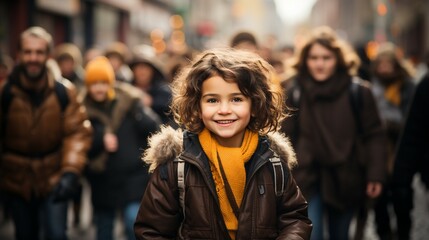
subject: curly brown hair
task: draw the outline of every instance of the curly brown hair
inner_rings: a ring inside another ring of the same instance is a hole
[[[196,57],[193,62],[184,69],[172,83],[173,99],[172,98],[171,110],[174,115],[175,120],[187,130],[198,133],[204,129],[204,125],[200,117],[201,113],[200,100],[201,102],[202,85],[204,81],[213,76],[219,76],[228,82],[236,82],[242,94],[251,99],[251,106],[252,116],[247,127],[250,130],[264,134],[277,130],[285,116],[285,107],[283,99],[283,95],[279,88],[276,88],[272,82],[274,74],[273,68],[264,60],[259,56],[253,53],[227,48],[229,49],[217,49],[207,50]]]

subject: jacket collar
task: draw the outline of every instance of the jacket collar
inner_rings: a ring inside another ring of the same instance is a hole
[[[158,166],[175,159],[181,154],[188,154],[196,157],[203,155],[203,151],[199,143],[197,134],[179,129],[176,130],[169,126],[163,126],[159,132],[151,136],[148,141],[149,147],[145,151],[142,158],[144,162],[150,165],[150,171],[152,172]],[[260,136],[259,142],[261,143],[256,151],[256,155],[265,152],[270,149],[282,159],[287,162],[290,169],[292,169],[297,163],[294,151],[288,138],[282,134],[275,132],[264,136]],[[208,161],[203,161],[204,164],[208,164]]]

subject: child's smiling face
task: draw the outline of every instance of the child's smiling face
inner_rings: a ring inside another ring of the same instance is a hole
[[[243,139],[246,128],[250,122],[251,114],[251,99],[243,95],[236,82],[226,82],[221,76],[214,76],[205,80],[202,85],[201,100],[200,104],[201,110],[201,118],[206,128],[210,130],[220,145],[228,147],[240,147]]]

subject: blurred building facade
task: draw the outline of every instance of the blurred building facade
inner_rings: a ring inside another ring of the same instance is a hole
[[[186,14],[190,29],[187,30],[192,38],[192,43],[200,48],[224,46],[229,44],[230,37],[239,31],[251,31],[262,43],[270,39],[268,38],[274,38],[281,42],[284,38],[283,33],[284,25],[280,17],[276,11],[276,7],[273,0],[215,0],[195,1],[189,1],[189,3]]]
[[[399,45],[406,46],[407,53],[411,55],[416,55],[421,58],[429,52],[429,4],[429,0],[397,0],[394,12],[391,28],[392,33],[397,37]]]
[[[427,13],[429,6],[429,0],[363,0],[359,1],[349,0],[318,0],[313,7],[309,22],[310,27],[325,25],[331,26],[341,34],[354,45],[358,45],[370,41],[382,42],[387,41],[393,42],[402,48],[406,56],[412,56],[417,55],[421,57],[429,51],[429,17]]]
[[[142,43],[154,45],[161,52],[171,49],[185,49],[186,45],[198,49],[228,45],[230,37],[237,31],[246,30],[253,32],[262,43],[269,41],[273,44],[282,44],[292,37],[277,13],[274,0],[60,0],[15,0],[13,1],[0,1],[0,51],[12,56],[16,54],[20,33],[30,26],[39,25],[45,28],[54,35],[55,44],[66,42],[73,42],[83,50],[96,46],[102,48],[112,41],[122,41],[131,47]],[[429,0],[318,0],[313,7],[309,20],[306,26],[310,28],[321,25],[330,25],[354,45],[371,40],[395,42],[404,49],[406,54],[422,54],[429,51],[429,17],[426,13],[429,8]]]
[[[174,8],[170,1],[114,0],[18,0],[14,1],[0,1],[0,51],[15,56],[20,33],[28,27],[36,25],[46,28],[54,37],[54,43],[57,44],[64,42],[73,42],[83,50],[93,47],[98,47],[102,48],[114,41],[121,41],[131,45],[134,45],[147,39],[151,30],[154,28],[169,29],[169,21],[170,17],[173,13]]]

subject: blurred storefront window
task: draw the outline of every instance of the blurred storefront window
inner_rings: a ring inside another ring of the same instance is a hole
[[[117,30],[120,23],[120,18],[119,11],[112,7],[102,4],[100,4],[95,7],[94,14],[94,35],[96,43],[101,46],[105,46],[112,42],[116,41],[118,33]]]

